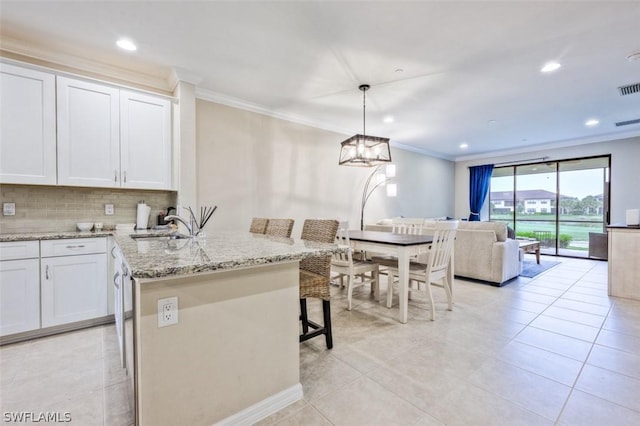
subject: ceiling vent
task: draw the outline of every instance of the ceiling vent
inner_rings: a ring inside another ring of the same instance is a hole
[[[629,95],[637,93],[640,93],[640,83],[635,83],[629,85],[618,87],[621,96]]]
[[[631,125],[636,124],[640,124],[640,117],[639,119],[635,119],[626,121],[618,122],[615,123],[616,127]]]

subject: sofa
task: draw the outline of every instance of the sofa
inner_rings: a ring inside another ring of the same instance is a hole
[[[518,241],[507,237],[507,227],[505,223],[491,222],[467,222],[461,221],[458,228],[454,247],[455,261],[454,274],[458,276],[486,281],[498,286],[519,275],[522,269],[522,257]]]
[[[499,286],[519,275],[522,269],[522,261],[523,257],[520,250],[518,241],[508,237],[506,224],[497,222],[474,222],[460,221],[456,236],[454,248],[454,272],[456,276],[484,281]],[[385,220],[378,223],[364,226],[366,230],[392,232],[392,221]],[[433,227],[434,219],[425,219],[423,226],[423,233],[428,234]]]

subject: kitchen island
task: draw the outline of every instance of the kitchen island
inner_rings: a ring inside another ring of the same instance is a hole
[[[302,398],[302,389],[299,378],[299,312],[298,263],[306,256],[329,255],[340,250],[337,245],[243,233],[221,233],[198,239],[133,238],[128,234],[116,233],[114,237],[122,253],[133,281],[132,316],[129,326],[133,347],[129,354],[133,363],[132,374],[135,399],[136,425],[173,425],[250,424]],[[177,324],[159,327],[159,300],[177,297]]]
[[[640,300],[640,266],[638,262],[640,258],[640,226],[636,225],[632,225],[612,224],[607,226],[608,238],[608,294],[611,296]]]

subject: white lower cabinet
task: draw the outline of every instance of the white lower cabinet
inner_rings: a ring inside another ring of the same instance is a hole
[[[0,261],[0,335],[2,336],[34,330],[40,328],[40,321],[39,258],[31,259]]]
[[[41,319],[42,327],[48,327],[101,317],[108,315],[106,238],[94,239],[84,239],[41,241],[42,256],[41,261]],[[55,257],[45,257],[47,253],[59,254]]]

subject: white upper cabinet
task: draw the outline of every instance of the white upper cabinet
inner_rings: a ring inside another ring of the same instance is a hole
[[[0,62],[0,183],[31,184],[56,184],[55,75],[7,64]]]
[[[120,187],[120,160],[119,145],[120,141],[119,100],[119,89],[108,86],[62,77],[57,78],[58,134],[58,184],[97,187]]]
[[[162,189],[171,189],[172,165],[171,126],[171,104],[168,100],[143,94],[120,90],[120,146],[122,178],[122,186],[129,188]]]
[[[147,189],[171,189],[172,167],[171,124],[171,103],[167,99],[124,90],[109,86],[62,77],[57,79],[58,130],[58,184],[100,187],[117,187]]]
[[[63,185],[74,186],[172,190],[172,123],[171,102],[167,98],[121,89],[115,86],[71,78],[0,62],[0,183]]]

